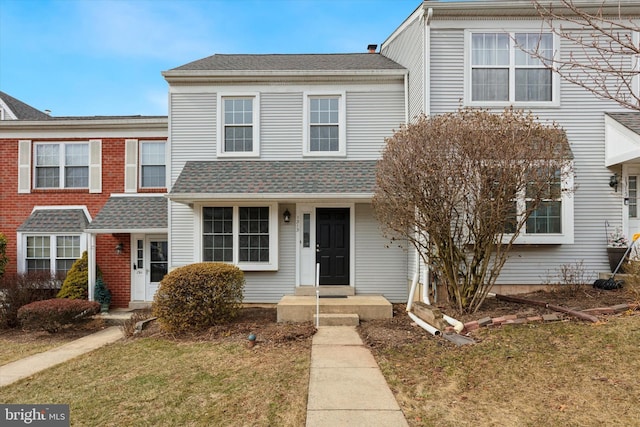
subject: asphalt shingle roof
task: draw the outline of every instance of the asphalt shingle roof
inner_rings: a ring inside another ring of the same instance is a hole
[[[255,55],[239,54],[235,55],[223,54],[217,54],[177,67],[172,70],[246,71],[316,71],[320,70],[329,71],[368,70],[403,70],[402,66],[380,54],[366,53],[356,53],[352,54],[271,54]]]
[[[376,181],[376,161],[354,161],[318,160],[316,161],[193,161],[187,162],[171,191],[169,197],[184,194],[311,194],[333,193],[358,194],[374,192]]]
[[[33,212],[20,226],[17,230],[19,232],[34,232],[57,233],[80,233],[84,231],[89,223],[88,219],[82,209],[38,209]]]
[[[16,116],[18,120],[49,120],[52,118],[45,113],[32,107],[25,103],[1,91],[0,92],[0,98]]]
[[[90,230],[121,230],[125,232],[129,230],[156,229],[168,228],[168,221],[167,217],[168,203],[167,199],[163,196],[134,196],[130,197],[122,196],[112,196],[105,204],[98,214],[87,228]]]
[[[635,133],[640,135],[640,112],[622,112],[618,113],[606,113],[615,120]]]

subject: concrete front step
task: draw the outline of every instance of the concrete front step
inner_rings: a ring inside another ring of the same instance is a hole
[[[320,298],[318,299],[314,296],[298,296],[288,295],[283,297],[277,305],[277,322],[300,322],[313,321],[316,313],[316,303],[319,302],[319,314],[356,314],[362,320],[384,319],[393,317],[393,308],[391,303],[382,296],[348,296],[341,298]]]
[[[316,296],[316,291],[319,290],[321,296],[351,296],[355,295],[355,291],[353,287],[349,286],[323,285],[318,287],[312,286],[304,286],[296,287],[294,294],[296,296]]]
[[[322,313],[319,315],[313,314],[314,320],[314,324],[318,326],[359,326],[359,316],[356,314],[336,314]]]

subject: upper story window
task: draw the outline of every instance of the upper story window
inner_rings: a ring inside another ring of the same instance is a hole
[[[165,143],[157,141],[141,141],[140,146],[140,184],[141,188],[161,188],[166,186],[166,172],[165,149]]]
[[[557,102],[556,92],[558,83],[555,75],[538,60],[525,52],[536,50],[546,57],[554,57],[554,36],[550,33],[524,33],[474,32],[469,34],[470,40],[470,74],[467,87],[467,99],[471,104],[484,105],[506,105],[510,104],[549,105]]]
[[[346,115],[344,105],[344,93],[332,94],[310,94],[305,93],[304,108],[304,154],[308,156],[327,156],[344,155],[346,152],[346,128],[345,119]]]
[[[223,156],[255,156],[259,155],[259,128],[258,119],[259,115],[258,108],[259,101],[257,93],[252,95],[225,96],[220,94],[218,105],[219,114],[218,121],[218,155]]]
[[[89,144],[85,143],[40,143],[35,145],[35,188],[87,188],[89,185]]]

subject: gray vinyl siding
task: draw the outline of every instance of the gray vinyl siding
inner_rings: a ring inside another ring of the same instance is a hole
[[[278,242],[279,254],[278,258],[279,262],[279,266],[278,271],[270,272],[245,272],[245,277],[246,283],[244,291],[244,302],[251,303],[276,303],[285,295],[293,295],[295,288],[296,254],[295,256],[296,242],[296,228],[295,221],[292,220],[289,224],[285,224],[280,220]],[[289,210],[293,218],[295,218],[295,204],[279,205],[278,212],[278,218],[283,218],[281,214],[285,209]]]
[[[297,160],[301,158],[303,146],[302,140],[303,136],[303,94],[300,90],[295,92],[274,93],[264,92],[260,94],[260,130],[261,158],[284,160]]]
[[[169,201],[169,219],[170,223],[169,232],[170,248],[171,246],[170,257],[170,269],[189,264],[195,262],[196,257],[195,251],[199,249],[194,246],[194,226],[193,209],[186,205]]]
[[[558,272],[562,265],[583,261],[586,272],[592,280],[598,272],[608,271],[606,249],[605,220],[611,224],[610,230],[622,222],[622,198],[620,190],[616,194],[608,185],[609,176],[615,171],[604,167],[604,112],[618,111],[623,109],[613,102],[597,99],[585,90],[575,85],[560,80],[560,107],[536,108],[531,111],[543,122],[555,121],[566,131],[574,156],[574,168],[576,189],[572,197],[574,206],[574,244],[515,246],[497,282],[503,284],[538,284],[558,282]],[[431,113],[436,114],[456,110],[464,96],[464,31],[460,29],[450,30],[440,28],[431,32]],[[571,48],[565,41],[561,46],[562,55],[567,55]],[[512,23],[511,28],[517,27],[518,23]],[[507,25],[500,22],[500,28]]]
[[[409,102],[409,108],[408,115],[410,122],[418,115],[424,112],[424,75],[425,71],[424,66],[424,26],[421,19],[416,19],[404,29],[404,30],[388,43],[384,44],[381,49],[381,53],[409,70],[408,82]]]
[[[214,160],[216,156],[216,93],[170,93],[170,130],[171,152],[171,186],[175,182],[185,163],[190,160]]]
[[[399,242],[391,242],[382,236],[379,225],[373,215],[373,207],[369,204],[355,204],[355,286],[357,295],[383,295],[390,301],[395,303],[406,302],[408,294],[407,269],[407,256],[406,245]]]
[[[352,160],[362,160],[379,159],[385,144],[385,138],[392,136],[394,130],[397,130],[404,121],[404,96],[401,85],[398,90],[391,92],[347,92],[347,157]]]

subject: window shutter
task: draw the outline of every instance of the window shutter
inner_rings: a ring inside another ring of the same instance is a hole
[[[102,191],[101,155],[101,140],[89,140],[89,193],[101,193]]]
[[[19,140],[18,151],[18,161],[19,165],[18,176],[18,193],[30,193],[31,183],[31,140]]]
[[[126,139],[125,144],[125,193],[133,193],[137,192],[137,175],[138,140],[136,139]]]

